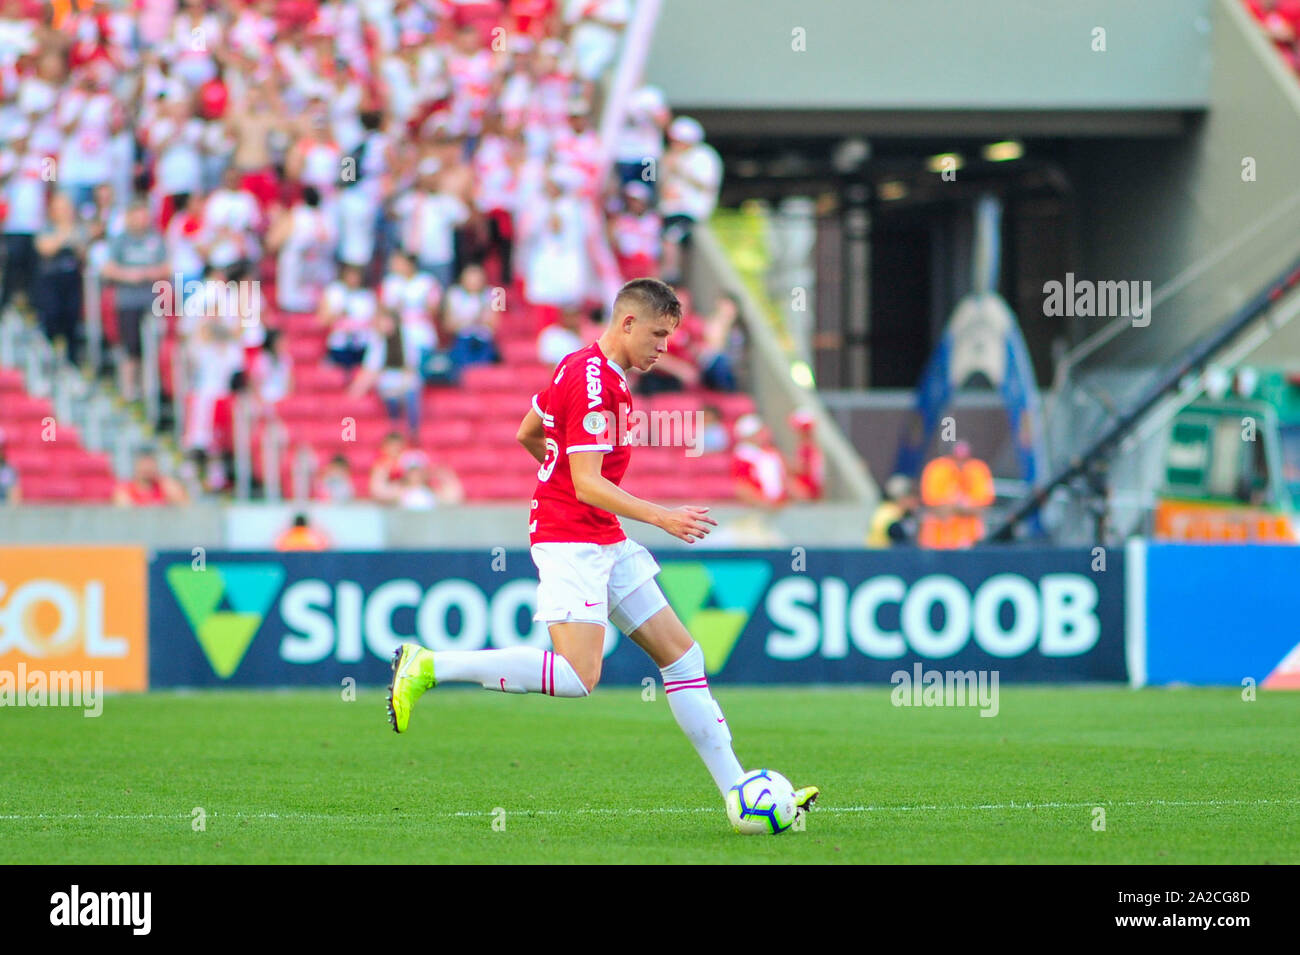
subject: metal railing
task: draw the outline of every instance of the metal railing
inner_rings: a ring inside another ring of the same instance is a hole
[[[1230,366],[1239,362],[1300,313],[1300,257],[1296,258],[1262,289],[1213,328],[1190,344],[1173,360],[1134,377],[1140,384],[1124,383],[1122,399],[1112,403],[1093,400],[1092,408],[1101,409],[1100,422],[1085,444],[1075,444],[1067,460],[988,536],[988,540],[1010,540],[1018,524],[1041,509],[1058,488],[1075,486],[1074,517],[1085,511],[1108,521],[1108,540],[1120,539],[1139,530],[1146,513],[1140,507],[1157,483],[1163,443],[1153,439],[1181,408],[1201,394],[1204,383],[1203,373],[1212,362]],[[1088,539],[1097,540],[1091,528],[1083,526],[1072,530]],[[1066,400],[1077,400],[1079,387],[1062,392]],[[1104,505],[1089,503],[1089,498],[1105,497]],[[1128,501],[1128,507],[1117,506],[1116,501]],[[1113,378],[1119,373],[1106,369]],[[1063,510],[1069,519],[1068,505]]]
[[[106,244],[102,240],[89,248],[87,255],[87,264],[83,271],[83,280],[84,322],[86,333],[86,357],[93,374],[97,374],[102,365],[103,358],[102,285],[96,261],[104,256]]]
[[[1221,337],[1264,294],[1243,285],[1241,276],[1267,268],[1270,288],[1288,274],[1300,252],[1300,235],[1294,229],[1293,217],[1300,208],[1300,192],[1272,215],[1236,235],[1151,292],[1150,325],[1135,326],[1129,318],[1116,318],[1067,354],[1058,367],[1053,391],[1045,400],[1049,475],[1071,474],[1066,485],[1082,476],[1073,464],[1104,446],[1101,439],[1113,432],[1116,421],[1144,403],[1152,389],[1167,378],[1169,369],[1186,364],[1204,342],[1217,341],[1216,352],[1199,357],[1179,378],[1192,373],[1192,378],[1146,410],[1134,433],[1138,436],[1108,449],[1108,481],[1113,500],[1108,519],[1118,539],[1141,530],[1146,515],[1138,505],[1117,502],[1145,500],[1159,483],[1161,449],[1160,430],[1182,406],[1200,393],[1196,373],[1210,362],[1240,361],[1247,353]],[[1058,500],[1053,535],[1060,543],[1083,543],[1095,536],[1088,526],[1092,505]],[[1045,501],[1050,489],[1043,482],[1026,504],[1030,512]],[[1080,486],[1081,497],[1090,493]]]
[[[50,399],[55,426],[69,425],[79,429],[83,446],[89,451],[108,454],[114,474],[121,479],[130,474],[135,451],[148,443],[148,437],[136,422],[127,415],[114,409],[111,399],[93,381],[89,381],[54,348],[40,330],[26,323],[14,308],[0,318],[0,366],[16,368],[22,372],[25,388],[29,394]],[[165,471],[168,462],[162,462]]]

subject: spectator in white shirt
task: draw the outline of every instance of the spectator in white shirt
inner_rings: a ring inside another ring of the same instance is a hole
[[[469,264],[461,273],[460,282],[449,290],[444,303],[444,325],[454,338],[451,348],[451,361],[458,370],[473,364],[500,362],[500,355],[495,341],[497,314],[492,308],[492,290],[487,287],[485,271],[481,265]]]
[[[360,267],[368,271],[375,258],[379,204],[374,198],[372,191],[360,183],[344,181],[334,205],[339,241],[338,256],[341,263]]]
[[[316,489],[313,495],[314,499],[334,503],[348,503],[356,499],[356,490],[348,460],[343,454],[335,454],[321,473],[317,481]]]
[[[207,12],[205,0],[181,0],[183,9],[178,13],[173,21],[170,43],[165,45],[168,54],[167,59],[172,62],[174,71],[193,91],[215,76],[218,71],[213,52],[223,48],[224,40],[220,21],[215,14]]]
[[[349,387],[349,397],[361,397],[373,387],[386,406],[390,423],[396,423],[405,411],[408,436],[413,444],[418,440],[423,383],[421,375],[421,364],[424,357],[423,342],[417,334],[407,334],[405,325],[388,313],[381,313],[376,321],[370,343],[365,352],[362,367]]]
[[[105,72],[104,64],[96,63],[81,68],[77,83],[60,95],[56,117],[61,136],[58,169],[59,187],[71,195],[78,209],[91,202],[93,187],[110,179],[112,172],[112,156],[110,141],[115,131],[122,123],[122,111],[107,88],[112,74],[111,66]]]
[[[267,331],[262,345],[253,358],[249,371],[249,376],[261,414],[268,418],[274,417],[276,405],[293,391],[293,360],[288,348],[289,338],[278,330],[272,329]]]
[[[416,510],[429,510],[439,506],[458,505],[464,500],[464,491],[456,474],[446,465],[433,465],[424,451],[412,450],[402,454],[400,461],[402,474],[397,502],[400,508]]]
[[[588,220],[584,207],[575,194],[586,178],[579,172],[555,166],[546,180],[543,194],[524,208],[520,224],[525,295],[531,304],[579,307],[586,299],[591,278],[590,266]]]
[[[35,24],[31,21],[23,18],[21,6],[16,0],[6,0],[0,8],[0,64],[14,63],[21,57],[34,52],[37,47]]]
[[[110,183],[104,183],[97,187],[94,194],[95,207],[93,215],[88,221],[92,241],[96,242],[102,239],[113,239],[125,230],[125,197],[118,193]],[[100,263],[92,259],[96,268]]]
[[[154,199],[161,211],[161,225],[165,229],[174,213],[179,195],[195,195],[202,189],[202,147],[204,123],[192,115],[189,104],[184,99],[165,103],[158,119],[152,124],[148,132],[148,148],[154,159]]]
[[[581,196],[594,200],[601,189],[599,158],[601,143],[598,132],[592,127],[589,102],[581,99],[573,99],[568,105],[565,127],[556,127],[551,148],[554,163],[582,175],[582,181],[575,191]]]
[[[378,303],[374,292],[363,286],[363,272],[358,266],[344,265],[340,272],[340,278],[325,289],[318,312],[319,320],[330,329],[326,345],[330,360],[346,370],[354,368],[362,362],[367,350],[376,340],[375,324],[378,311]]]
[[[22,292],[29,306],[33,306],[34,282],[38,260],[34,238],[46,225],[47,183],[44,175],[46,164],[44,158],[29,148],[30,125],[23,119],[8,129],[9,142],[0,148],[0,192],[7,210],[3,225],[5,254],[3,280],[0,290],[0,314],[16,292]]]
[[[380,303],[384,311],[400,322],[408,334],[419,339],[421,348],[433,349],[437,347],[438,341],[435,317],[443,295],[442,287],[431,275],[417,271],[412,257],[398,250],[389,257],[389,268],[380,286]]]
[[[703,129],[697,121],[688,117],[679,117],[668,127],[669,148],[661,167],[661,194],[659,208],[664,217],[665,239],[663,261],[664,280],[676,285],[682,280],[683,248],[689,246],[692,230],[697,223],[706,222],[715,209],[722,177],[722,163],[716,151],[703,142]]]
[[[254,263],[261,259],[259,236],[264,224],[263,216],[256,197],[241,184],[242,178],[239,170],[233,166],[227,166],[222,176],[222,185],[209,195],[203,207],[202,222],[205,244],[212,247],[228,242],[236,252],[238,258]]]
[[[277,304],[281,310],[298,313],[309,313],[317,310],[323,290],[335,273],[334,253],[337,242],[336,223],[320,208],[320,193],[313,187],[307,186],[302,189],[301,201],[292,208],[281,213],[268,232],[266,243],[268,251],[277,254],[276,289]]]
[[[183,282],[199,278],[207,263],[207,251],[203,242],[201,215],[202,197],[187,193],[175,195],[175,203],[172,216],[164,232],[169,258],[175,271],[181,276]],[[228,255],[222,265],[229,265],[234,259]]]
[[[568,355],[585,346],[589,340],[594,340],[591,329],[585,328],[583,312],[575,308],[562,310],[560,321],[543,329],[538,337],[538,360],[546,364],[556,365]]]
[[[630,0],[567,0],[564,10],[564,21],[572,26],[570,37],[577,77],[590,87],[600,80],[615,58],[621,33],[626,28],[632,13]]]
[[[628,110],[624,125],[616,138],[614,150],[616,168],[621,183],[636,181],[645,183],[652,191],[652,198],[659,177],[658,166],[662,160],[664,147],[664,132],[671,118],[664,96],[657,87],[645,86],[634,92],[629,99]]]
[[[403,246],[419,263],[420,270],[433,275],[444,288],[454,281],[455,229],[469,218],[469,210],[458,196],[439,190],[439,165],[435,160],[425,159],[420,163],[418,188],[407,196],[402,205],[406,217],[403,232]]]
[[[312,95],[300,124],[301,131],[298,138],[289,151],[285,160],[285,177],[316,189],[322,197],[322,206],[329,212],[338,188],[342,164],[343,150],[335,139],[329,118],[329,106],[320,95]]]
[[[205,484],[208,490],[218,490],[224,483],[224,470],[217,465],[217,459],[232,450],[231,419],[232,384],[236,374],[244,369],[244,353],[228,322],[222,316],[200,319],[198,326],[185,345],[190,370],[184,433],[181,440],[182,449],[209,463]]]
[[[648,184],[636,179],[625,184],[623,189],[624,209],[609,219],[608,225],[611,246],[615,253],[623,280],[658,275],[662,248],[662,219],[650,206],[652,192]]]
[[[500,264],[503,285],[510,285],[513,277],[512,264],[513,241],[515,236],[514,221],[518,207],[519,173],[524,157],[524,143],[522,135],[516,127],[507,132],[500,117],[494,114],[485,119],[485,131],[473,158],[476,206],[486,219],[485,254],[495,256]]]
[[[443,291],[436,279],[426,273],[416,271],[414,260],[399,250],[390,256],[388,273],[381,284],[380,301],[384,312],[400,325],[404,352],[409,349],[416,358],[414,362],[423,381],[449,383],[454,380],[453,368],[446,352],[441,350],[436,320],[437,312],[443,297]]]

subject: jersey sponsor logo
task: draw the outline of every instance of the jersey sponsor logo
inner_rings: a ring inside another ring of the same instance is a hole
[[[587,361],[586,380],[586,388],[588,396],[588,405],[589,409],[597,407],[602,403],[601,391],[601,365],[599,356],[592,355]]]

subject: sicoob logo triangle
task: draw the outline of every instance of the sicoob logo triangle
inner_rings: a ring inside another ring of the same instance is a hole
[[[772,570],[767,562],[746,560],[720,561],[665,562],[658,579],[666,597],[702,649],[707,674],[716,674],[724,667],[771,578]]]
[[[225,680],[236,672],[284,581],[285,571],[281,565],[268,563],[209,564],[205,570],[196,570],[186,563],[168,566],[165,576],[169,586],[215,674]],[[226,609],[220,609],[224,600]]]

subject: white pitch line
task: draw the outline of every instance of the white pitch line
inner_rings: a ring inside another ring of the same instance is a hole
[[[1300,804],[1300,798],[1229,800],[1156,800],[1069,802],[1016,802],[961,805],[843,806],[827,806],[814,808],[813,815],[906,812],[962,812],[1123,807],[1208,807],[1294,805]],[[566,809],[506,809],[507,815],[542,816],[600,815],[624,816],[722,813],[722,807],[674,807],[623,809],[608,807]],[[31,814],[0,814],[0,821],[29,821],[56,820],[101,821],[191,820],[191,813],[100,814],[96,813],[35,813]],[[206,817],[266,820],[363,820],[386,821],[388,817],[383,814],[328,813],[224,813],[208,812]],[[443,814],[448,818],[475,818],[492,816],[495,812],[487,810],[462,811]]]

